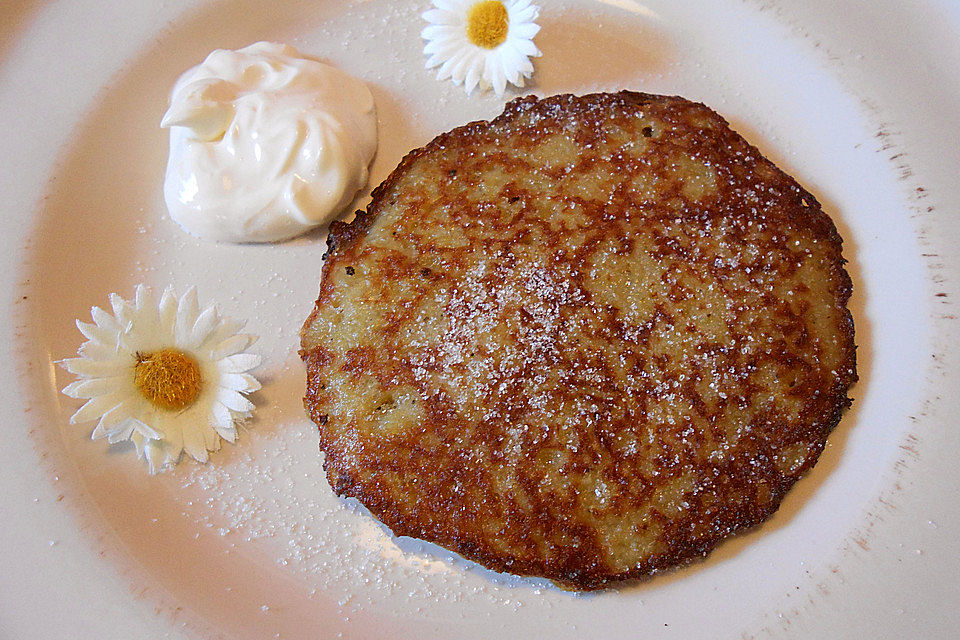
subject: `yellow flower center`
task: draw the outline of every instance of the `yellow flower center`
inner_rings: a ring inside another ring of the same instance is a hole
[[[504,42],[507,36],[509,23],[508,11],[502,2],[498,0],[484,0],[470,7],[467,18],[467,37],[474,45],[484,48],[491,49],[495,48]]]
[[[190,406],[195,400],[201,388],[202,379],[199,366],[194,359],[178,350],[167,348],[153,353],[145,354],[137,351],[134,381],[136,387],[146,399],[159,408],[170,410],[179,410]]]

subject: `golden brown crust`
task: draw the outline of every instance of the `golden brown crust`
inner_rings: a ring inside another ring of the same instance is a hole
[[[396,533],[434,541],[498,571],[547,577],[569,588],[596,589],[618,580],[642,577],[705,554],[728,535],[761,522],[775,511],[787,490],[816,460],[848,401],[847,390],[856,379],[852,318],[846,306],[851,290],[836,229],[812,195],[775,167],[707,107],[680,98],[624,92],[513,100],[498,119],[458,127],[407,155],[351,224],[332,224],[318,303],[303,329],[301,354],[309,370],[305,407],[319,427],[328,478],[337,494],[355,497]]]

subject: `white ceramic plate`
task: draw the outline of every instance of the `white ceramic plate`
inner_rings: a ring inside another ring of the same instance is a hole
[[[957,295],[960,192],[960,5],[947,3],[622,0],[542,3],[534,93],[626,89],[680,94],[707,103],[816,195],[840,227],[853,279],[860,375],[853,402],[817,467],[795,488],[771,522],[722,546],[707,561],[636,586],[578,597],[544,583],[493,574],[435,547],[393,537],[361,509],[335,499],[321,471],[315,429],[301,413],[303,370],[296,354],[297,332],[315,297],[324,248],[322,232],[278,246],[217,246],[187,237],[166,217],[159,194],[167,140],[158,126],[173,80],[214,48],[243,46],[259,39],[283,40],[367,80],[378,102],[382,141],[370,179],[376,185],[406,152],[454,125],[499,114],[503,102],[490,95],[468,99],[449,82],[438,82],[422,69],[420,3],[287,1],[7,1],[0,10],[0,105],[4,161],[0,172],[3,278],[0,473],[0,636],[7,638],[311,638],[882,637],[956,637],[960,465]],[[72,355],[82,340],[73,323],[115,291],[129,297],[136,283],[199,287],[201,295],[262,336],[256,350],[265,357],[256,418],[238,443],[201,465],[188,461],[161,477],[149,477],[128,448],[88,440],[90,427],[66,424],[77,404],[57,392],[69,379],[52,361]]]

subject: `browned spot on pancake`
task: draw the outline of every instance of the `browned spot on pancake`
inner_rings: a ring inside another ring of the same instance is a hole
[[[815,199],[704,106],[680,98],[624,93],[514,100],[495,121],[466,124],[408,155],[351,224],[332,224],[319,300],[302,331],[302,355],[309,371],[305,405],[319,427],[329,481],[339,495],[356,497],[396,533],[437,542],[497,570],[546,577],[568,587],[593,590],[616,580],[644,576],[704,554],[734,532],[760,523],[776,509],[787,490],[816,460],[848,401],[847,390],[856,379],[852,319],[846,308],[851,286],[841,258],[841,239]]]

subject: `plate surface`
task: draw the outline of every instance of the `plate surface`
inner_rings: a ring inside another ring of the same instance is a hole
[[[795,487],[770,523],[724,544],[703,563],[633,586],[585,596],[565,593],[544,582],[491,573],[438,547],[392,536],[357,504],[334,497],[321,470],[316,430],[302,413],[303,370],[296,352],[298,331],[316,296],[324,246],[322,231],[281,245],[236,246],[208,244],[183,234],[165,214],[160,189],[168,142],[158,124],[175,78],[215,48],[236,48],[264,38],[289,43],[367,81],[377,100],[381,137],[370,186],[382,180],[406,152],[453,126],[500,113],[504,102],[491,95],[473,96],[423,70],[420,7],[382,1],[109,2],[15,2],[0,9],[0,118],[6,132],[0,189],[6,233],[0,236],[7,303],[2,310],[4,444],[0,449],[0,581],[0,637],[29,638],[604,637],[952,637],[959,619],[960,555],[957,542],[960,438],[954,424],[960,409],[960,332],[958,322],[960,167],[960,8],[957,4],[717,2],[615,0],[541,3],[538,70],[528,90],[541,95],[627,88],[703,100],[816,196],[840,228],[852,278],[860,376],[853,402],[816,468]],[[76,403],[58,392],[71,378],[52,363],[73,354],[83,339],[73,324],[115,291],[128,298],[139,281],[158,287],[198,285],[201,296],[261,336],[254,350],[264,356],[256,416],[240,439],[201,466],[189,460],[159,477],[149,477],[130,448],[89,441],[90,425],[67,425]]]

